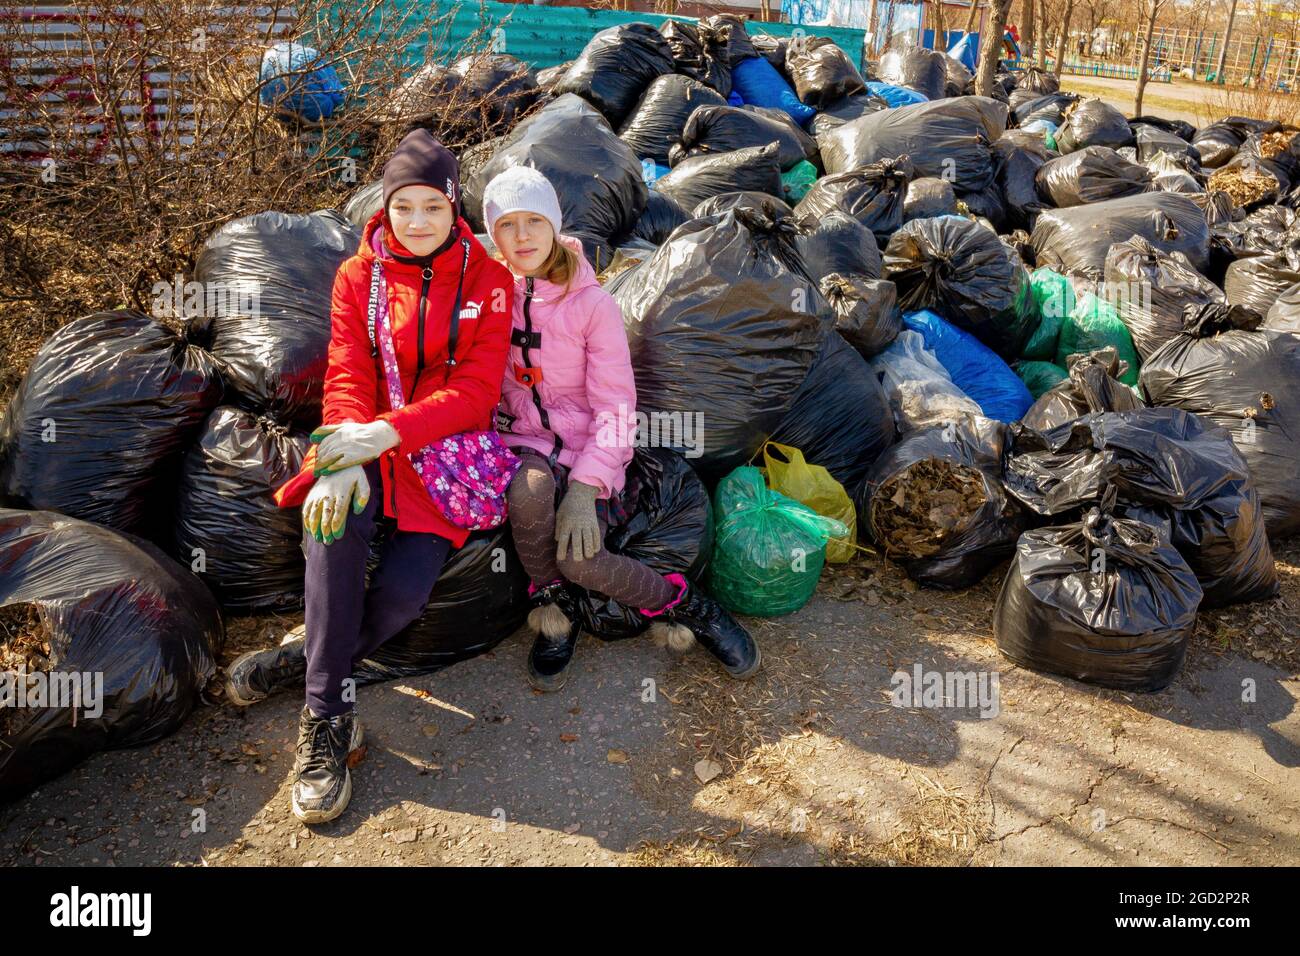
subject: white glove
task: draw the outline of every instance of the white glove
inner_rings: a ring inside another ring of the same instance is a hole
[[[311,434],[310,440],[318,444],[314,474],[321,476],[359,465],[363,465],[377,458],[385,451],[399,444],[400,436],[387,421],[377,420],[370,423],[346,423],[335,425],[323,425]]]
[[[306,529],[318,541],[327,545],[343,536],[349,505],[354,513],[361,514],[370,497],[370,487],[363,468],[359,465],[318,477],[308,494],[303,506],[303,522]]]

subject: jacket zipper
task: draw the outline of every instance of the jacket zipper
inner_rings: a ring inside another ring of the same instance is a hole
[[[417,334],[418,338],[417,366],[410,393],[407,397],[408,404],[413,401],[419,378],[426,365],[425,348],[425,316],[428,292],[433,274],[431,267],[426,266],[422,273],[422,280],[418,310]]]
[[[552,455],[557,457],[562,447],[562,442],[559,435],[550,427],[548,415],[543,405],[537,384],[533,383],[530,387],[534,403],[539,413],[540,422],[545,429],[552,432],[554,442]],[[523,311],[526,332],[530,338],[533,331],[531,319],[531,303],[534,292],[534,278],[530,276],[526,281],[526,288]],[[530,349],[529,345],[523,345],[522,350],[525,366],[531,367],[533,363],[530,358]]]

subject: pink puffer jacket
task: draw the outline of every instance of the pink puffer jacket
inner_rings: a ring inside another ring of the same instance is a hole
[[[527,278],[515,276],[512,340],[497,423],[506,445],[530,447],[549,457],[557,434],[562,442],[558,462],[570,468],[570,478],[600,488],[599,497],[606,497],[623,489],[626,467],[633,455],[636,393],[622,313],[613,297],[602,289],[576,238],[561,234],[559,241],[577,252],[581,267],[567,289],[543,279],[534,279],[532,302],[526,303]],[[538,344],[525,350],[520,338],[530,327]]]

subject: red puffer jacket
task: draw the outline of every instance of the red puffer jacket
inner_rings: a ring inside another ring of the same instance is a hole
[[[463,218],[456,221],[456,242],[433,260],[430,277],[417,265],[401,263],[385,254],[383,264],[394,343],[404,393],[413,396],[398,412],[391,411],[380,359],[372,350],[366,321],[374,254],[370,241],[376,229],[384,228],[387,249],[399,255],[410,256],[385,227],[382,209],[367,222],[358,252],[339,267],[333,287],[328,367],[325,378],[322,424],[387,420],[400,436],[400,444],[380,457],[383,510],[403,530],[437,533],[460,548],[469,533],[451,524],[439,512],[407,456],[435,440],[464,431],[491,428],[499,398],[509,349],[513,281],[506,266],[490,258]],[[301,506],[314,482],[315,448],[313,444],[299,472],[275,492],[276,503],[283,507]],[[462,239],[468,241],[469,251],[462,290],[454,366],[447,366],[450,317],[464,258]],[[422,293],[426,302],[423,318],[418,313]]]

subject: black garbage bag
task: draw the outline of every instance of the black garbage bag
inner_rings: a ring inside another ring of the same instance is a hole
[[[694,216],[691,212],[669,197],[653,189],[648,192],[646,207],[632,229],[631,237],[646,240],[655,245],[661,245],[676,227]]]
[[[1004,201],[1000,190],[994,182],[977,191],[956,190],[956,199],[966,207],[963,211],[959,205],[958,209],[982,220],[982,224],[996,233],[1005,232],[1008,228],[1008,217]]]
[[[1016,126],[1022,127],[1037,121],[1046,121],[1058,127],[1064,123],[1066,113],[1081,99],[1076,94],[1062,93],[1045,94],[1020,98],[1018,94],[1013,94],[1010,105]]]
[[[1196,147],[1201,157],[1201,164],[1206,168],[1217,168],[1231,160],[1252,133],[1270,133],[1282,128],[1280,123],[1237,116],[1233,116],[1199,129],[1192,140],[1192,145]]]
[[[528,612],[528,577],[516,554],[508,523],[494,530],[472,532],[462,547],[452,551],[432,590],[421,616],[354,668],[354,679],[364,684],[430,673],[489,651],[521,626]],[[386,535],[377,533],[371,545],[370,570],[375,568]]]
[[[800,100],[807,105],[817,108],[837,102],[844,97],[864,91],[867,86],[861,74],[845,52],[830,38],[801,35],[790,39],[785,58],[785,71],[791,79]]]
[[[771,217],[777,213],[788,217],[793,213],[788,204],[783,200],[764,192],[742,190],[718,194],[711,197],[698,204],[691,213],[691,218],[700,218],[719,215],[729,210],[737,208],[747,208],[757,211],[763,211]]]
[[[1281,170],[1286,180],[1294,180],[1300,172],[1300,139],[1297,135],[1297,127],[1284,125],[1270,132],[1252,132],[1243,143],[1239,153],[1255,157]]]
[[[693,208],[706,199],[722,193],[746,190],[768,193],[778,198],[784,193],[779,160],[780,146],[776,142],[760,147],[749,147],[722,154],[703,154],[683,159],[668,173],[656,181],[655,188],[687,208]]]
[[[1296,283],[1280,295],[1269,309],[1262,327],[1276,330],[1300,333],[1300,283]]]
[[[831,174],[848,171],[887,159],[909,158],[917,176],[930,176],[948,179],[963,190],[977,191],[992,183],[995,175],[989,146],[1005,131],[1006,106],[992,99],[981,97],[960,97],[899,107],[867,115],[839,126],[818,140],[825,171]]]
[[[915,173],[911,163],[905,157],[898,159],[887,159],[849,171],[820,177],[795,207],[795,216],[803,220],[817,220],[836,210],[847,214],[873,232],[879,244],[886,243],[904,221],[904,207],[909,185]]]
[[[944,54],[944,62],[946,74],[945,91],[945,97],[954,97],[964,95],[969,88],[971,94],[974,95],[974,75],[962,62],[951,56]],[[995,83],[990,95],[1002,102],[1007,102],[1006,95],[999,84]],[[999,98],[998,93],[1004,95]]]
[[[1291,188],[1291,179],[1283,166],[1273,161],[1243,151],[1212,172],[1206,182],[1206,188],[1223,192],[1230,196],[1235,206],[1245,209],[1253,209],[1263,206],[1270,206],[1285,197]]]
[[[470,97],[461,93],[462,76],[446,63],[428,62],[409,75],[388,94],[377,110],[376,119],[382,123],[400,124],[406,127],[420,126],[437,119],[455,121],[457,110],[450,107],[454,104],[467,111],[471,110]],[[465,126],[456,122],[457,132]]]
[[[1278,205],[1266,205],[1244,214],[1232,204],[1231,199],[1221,192],[1211,192],[1212,196],[1223,197],[1223,203],[1215,203],[1213,209],[1207,209],[1207,221],[1211,222],[1214,241],[1226,250],[1234,258],[1272,254],[1281,247],[1292,244],[1296,214],[1292,209]]]
[[[872,231],[846,213],[836,208],[823,214],[797,218],[796,244],[807,275],[818,283],[827,275],[834,272],[850,275],[858,275],[873,279],[880,277],[882,265],[880,251]]]
[[[676,73],[695,79],[718,92],[724,99],[731,91],[731,78],[725,43],[720,45],[716,33],[709,34],[707,38],[702,36],[696,24],[679,20],[666,20],[658,27],[671,48]]]
[[[1145,406],[1137,392],[1118,380],[1124,371],[1123,363],[1115,349],[1109,347],[1090,352],[1069,356],[1069,375],[1039,397],[1021,419],[1021,425],[1043,432],[1068,423],[1090,413],[1129,410]]]
[[[791,37],[781,37],[764,34],[749,37],[755,50],[789,81],[789,77],[786,65],[786,53],[791,41]]]
[[[770,436],[772,441],[800,449],[808,462],[825,467],[834,479],[847,489],[858,488],[874,461],[895,440],[895,426],[888,400],[878,379],[864,359],[844,338],[832,330],[823,336],[820,352],[787,412]]]
[[[1171,120],[1149,115],[1143,115],[1129,119],[1129,124],[1137,133],[1137,127],[1144,126],[1174,135],[1189,144],[1196,134],[1196,128],[1183,120]]]
[[[466,218],[477,231],[482,231],[482,193],[491,179],[512,166],[532,166],[545,175],[559,196],[566,233],[595,238],[608,245],[629,234],[645,207],[648,191],[643,179],[641,162],[595,109],[577,96],[564,95],[551,102],[516,126],[489,161],[461,182]]]
[[[709,560],[713,542],[712,506],[707,490],[684,456],[664,448],[638,448],[628,468],[623,498],[630,517],[627,522],[609,529],[603,545],[611,552],[638,560],[661,574],[680,573],[692,581],[699,580]],[[643,634],[653,620],[599,592],[586,592],[577,608],[583,631],[608,642]]]
[[[995,232],[971,220],[949,216],[909,221],[890,239],[883,256],[883,277],[897,284],[900,307],[905,311],[928,309],[975,335],[980,341],[1004,357],[1017,358],[1036,325],[1028,273],[1015,251],[1001,241]]]
[[[820,350],[822,333],[834,325],[830,307],[803,272],[791,220],[740,208],[716,218],[696,219],[682,225],[651,259],[636,267],[613,293],[625,317],[640,412],[707,416],[702,455],[690,461],[706,481],[715,480],[750,459],[783,418]]]
[[[881,56],[877,66],[877,71],[884,82],[892,85],[906,87],[921,93],[933,101],[944,99],[947,74],[944,54],[920,46],[910,46],[900,49],[891,49]]]
[[[337,267],[358,250],[361,232],[333,209],[302,215],[268,211],[229,222],[212,234],[197,255],[193,278],[207,289],[222,290],[204,319],[211,351],[221,364],[225,383],[238,404],[256,411],[263,411],[283,421],[313,427],[319,424],[331,324],[331,293]]]
[[[854,497],[860,521],[888,557],[898,562],[912,579],[929,586],[957,590],[974,584],[1012,552],[1016,541],[1027,524],[1025,511],[1004,490],[1000,475],[1010,437],[1005,424],[978,416],[909,432],[878,459]]]
[[[669,149],[669,162],[674,168],[689,157],[712,154],[716,155],[752,147],[763,147],[774,142],[777,146],[776,158],[781,171],[787,170],[802,161],[816,157],[817,142],[788,118],[782,119],[747,108],[724,106],[699,106],[691,113],[683,126],[679,127],[679,140]]]
[[[1017,426],[1016,454],[1009,459],[1004,479],[1009,491],[1034,511],[1047,515],[1067,515],[1102,501],[1109,489],[1125,514],[1148,520],[1153,511],[1169,529],[1171,540],[1197,576],[1207,596],[1207,606],[1266,599],[1276,593],[1278,585],[1259,498],[1245,460],[1227,433],[1204,419],[1175,408],[1153,407],[1109,414],[1090,414],[1046,432],[1028,432]]]
[[[503,53],[480,53],[459,58],[450,68],[460,79],[455,92],[459,100],[475,106],[474,118],[486,121],[479,131],[478,138],[485,138],[502,133],[512,128],[527,111],[540,101],[542,93],[535,73],[527,63],[514,56]]]
[[[0,669],[4,696],[19,694],[17,670],[26,671],[23,698],[30,706],[0,706],[0,804],[15,800],[101,750],[140,746],[163,738],[183,724],[208,681],[216,675],[216,658],[225,637],[217,604],[199,580],[152,545],[97,525],[46,511],[0,510]],[[59,689],[81,693],[70,700],[53,696]],[[45,706],[32,706],[41,692]]]
[[[883,98],[864,92],[848,96],[820,109],[809,125],[809,130],[815,139],[819,139],[830,131],[846,122],[889,108],[887,103]]]
[[[193,325],[182,334],[141,313],[123,310],[84,317],[61,327],[41,345],[0,420],[0,498],[14,506],[55,511],[160,541],[169,540],[172,490],[183,454],[221,398],[222,387],[217,365],[209,354],[192,342]]]
[[[865,358],[872,358],[890,345],[902,330],[902,316],[897,304],[897,289],[889,280],[874,279],[861,275],[833,273],[823,276],[820,282],[820,290],[831,306],[836,316],[835,325],[838,333]]]
[[[1195,269],[1183,253],[1166,253],[1138,235],[1129,240],[1112,246],[1105,259],[1104,277],[1119,316],[1131,334],[1139,356],[1144,361],[1165,342],[1179,333],[1183,326],[1185,307],[1225,301],[1222,291]]]
[[[673,51],[664,35],[648,23],[632,22],[599,30],[588,42],[569,70],[551,89],[556,96],[572,92],[591,103],[602,113],[612,127],[617,128],[633,109],[644,91],[655,78],[675,71]]]
[[[568,71],[576,60],[568,60],[554,66],[542,69],[537,71],[536,76],[538,88],[546,94],[550,94],[557,83]]]
[[[1300,529],[1300,444],[1296,438],[1300,431],[1300,335],[1259,327],[1260,316],[1244,308],[1211,304],[1190,314],[1182,332],[1166,343],[1143,364],[1140,377],[1142,390],[1153,405],[1173,406],[1202,416],[1226,429],[1245,458],[1261,500],[1269,537],[1277,540]]]
[[[932,177],[923,177],[914,180],[908,185],[903,208],[903,221],[957,214],[957,196],[951,184],[945,180]]]
[[[1041,136],[1016,130],[1007,130],[991,147],[996,171],[995,186],[1002,194],[1008,225],[1016,229],[1032,229],[1038,214],[1047,207],[1038,193],[1036,179],[1039,168],[1058,155],[1046,147]]]
[[[1135,145],[1135,137],[1124,116],[1121,112],[1100,99],[1086,97],[1066,112],[1063,123],[1055,135],[1058,149],[1064,154],[1091,146],[1104,146],[1116,149]]]
[[[1199,152],[1185,139],[1172,132],[1151,125],[1129,123],[1134,132],[1138,158],[1140,162],[1146,163],[1161,155],[1167,155],[1178,161],[1182,166],[1190,171],[1200,171]]]
[[[1146,167],[1126,160],[1109,147],[1089,146],[1047,161],[1037,172],[1036,184],[1041,197],[1058,208],[1066,208],[1139,194],[1152,190],[1152,174]]]
[[[706,47],[718,50],[720,61],[732,68],[743,61],[760,55],[754,46],[745,26],[745,21],[733,14],[717,14],[700,19],[697,26],[702,41]]]
[[[1300,243],[1291,242],[1279,246],[1269,254],[1251,256],[1237,259],[1226,268],[1224,290],[1228,304],[1247,308],[1262,315],[1267,313],[1280,296],[1300,281]]]
[[[1061,210],[1046,210],[1038,216],[1031,236],[1039,266],[1050,266],[1062,272],[1079,273],[1099,279],[1104,272],[1105,257],[1112,245],[1139,236],[1166,252],[1182,252],[1195,269],[1203,269],[1209,265],[1209,228],[1201,209],[1186,196],[1171,193],[1153,192]]]
[[[677,143],[684,127],[693,112],[701,106],[726,106],[725,98],[701,82],[686,76],[671,74],[657,77],[646,89],[637,105],[624,122],[618,135],[640,160],[650,159],[659,165],[669,165],[669,150]]]
[[[1095,507],[1078,523],[1027,531],[1020,539],[994,610],[993,631],[999,650],[1014,664],[1125,691],[1155,692],[1166,687],[1179,671],[1203,593],[1195,576],[1167,537],[1167,531],[1138,521],[1113,517]]]
[[[300,508],[280,508],[272,498],[273,491],[297,473],[310,443],[306,433],[295,432],[269,418],[224,405],[211,413],[199,438],[185,455],[176,496],[176,517],[170,551],[205,582],[227,612],[258,613],[295,609],[302,606],[305,564],[300,545],[303,531]]]
[[[350,221],[358,230],[362,229],[372,216],[382,208],[383,186],[381,178],[356,189],[344,204],[341,211],[344,217]]]
[[[1028,91],[1040,95],[1058,92],[1060,87],[1059,77],[1038,66],[1028,66],[1020,75],[1015,84],[1015,89]]]

